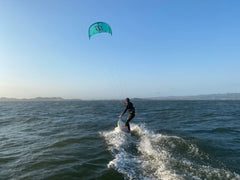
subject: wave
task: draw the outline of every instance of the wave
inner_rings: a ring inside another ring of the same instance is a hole
[[[140,179],[151,180],[166,179],[170,180],[196,179],[240,179],[239,175],[226,169],[223,167],[217,167],[215,162],[214,164],[208,155],[200,151],[198,147],[190,142],[186,141],[182,138],[177,136],[170,136],[164,135],[150,131],[143,125],[131,124],[131,128],[132,130],[131,135],[123,132],[117,127],[114,130],[100,133],[104,138],[108,146],[108,149],[115,158],[108,163],[108,168],[112,168],[123,174],[126,179]]]
[[[235,127],[230,127],[220,128],[216,128],[212,130],[212,132],[221,133],[239,133],[239,129],[238,131],[239,127],[238,129],[235,125]]]

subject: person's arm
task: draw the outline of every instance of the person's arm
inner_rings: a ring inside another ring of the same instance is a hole
[[[126,105],[126,107],[124,111],[123,112],[119,117],[120,118],[125,114],[128,108],[128,105]]]
[[[122,114],[120,115],[123,116],[125,114],[128,108],[128,106],[126,106],[126,107]]]

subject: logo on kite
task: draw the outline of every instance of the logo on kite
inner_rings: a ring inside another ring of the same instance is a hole
[[[89,39],[95,34],[100,33],[104,33],[102,32],[108,33],[112,35],[112,31],[110,26],[106,23],[102,22],[97,22],[95,23],[90,26],[88,31]]]

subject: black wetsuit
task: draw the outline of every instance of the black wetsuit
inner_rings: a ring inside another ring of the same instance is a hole
[[[129,115],[127,119],[126,120],[126,124],[125,124],[128,128],[129,132],[130,130],[130,125],[129,124],[130,120],[132,120],[135,116],[135,109],[132,103],[130,102],[128,102],[124,111],[122,114],[122,117],[124,115],[127,110],[129,113]]]

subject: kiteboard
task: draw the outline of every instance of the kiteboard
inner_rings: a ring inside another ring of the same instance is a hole
[[[129,133],[128,127],[126,127],[124,122],[120,119],[118,121],[118,126],[120,130],[124,132]]]

